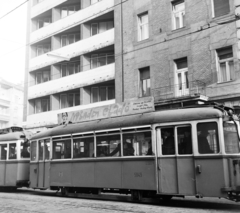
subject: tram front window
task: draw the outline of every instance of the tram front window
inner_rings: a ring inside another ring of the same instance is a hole
[[[67,140],[53,141],[53,159],[67,159],[71,158],[71,139],[65,139]]]
[[[240,153],[240,147],[238,135],[237,128],[235,124],[231,121],[225,121],[223,124],[224,139],[225,147],[225,152],[231,154],[235,154]]]
[[[16,143],[13,143],[9,144],[9,159],[17,159],[17,156]]]
[[[201,154],[214,154],[219,153],[220,149],[219,148],[219,141],[218,136],[217,123],[215,122],[210,122],[206,123],[198,123],[197,125],[198,143],[198,152]]]
[[[92,137],[88,138],[82,138],[74,139],[73,142],[73,158],[85,158],[94,157],[94,138]]]
[[[7,144],[4,144],[0,145],[0,160],[6,160],[7,154]]]

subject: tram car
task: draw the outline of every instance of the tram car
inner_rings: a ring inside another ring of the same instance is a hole
[[[80,194],[99,194],[107,190],[111,192],[130,194],[134,200],[152,197],[160,197],[164,199],[169,199],[173,196],[195,196],[199,198],[206,197],[221,197],[240,202],[240,152],[239,135],[240,127],[238,117],[228,108],[221,108],[213,106],[205,106],[152,112],[125,116],[60,126],[38,133],[31,138],[30,187],[36,189],[46,189],[59,190],[63,195],[76,196]]]
[[[30,151],[30,143],[29,139],[30,135],[28,132],[24,132],[21,127],[9,127],[11,128],[1,129],[0,132],[0,190],[12,190],[16,189],[20,187],[28,187],[29,185]]]

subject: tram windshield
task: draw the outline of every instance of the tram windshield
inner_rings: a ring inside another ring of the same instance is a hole
[[[240,147],[238,134],[239,126],[238,122],[228,121],[224,121],[223,123],[224,139],[225,145],[225,149],[226,153],[235,154],[240,153]]]

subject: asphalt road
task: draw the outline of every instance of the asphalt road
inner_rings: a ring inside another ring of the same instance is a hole
[[[16,192],[0,192],[0,212],[9,213],[79,213],[143,213],[189,213],[222,212],[228,213],[232,212],[236,212],[240,213],[240,203],[237,203],[223,199],[208,198],[200,199],[189,197],[184,199],[182,198],[174,198],[169,202],[149,203],[146,204],[127,202],[99,200],[93,199],[71,198],[56,196],[54,192],[50,191],[28,190],[23,189]]]

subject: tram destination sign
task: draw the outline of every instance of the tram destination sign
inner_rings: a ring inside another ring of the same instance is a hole
[[[150,112],[155,111],[154,105],[154,101],[153,97],[148,97],[150,98],[145,98],[118,103],[105,106],[98,107],[81,110],[77,111],[65,112],[58,114],[58,124],[61,125],[65,125],[71,123],[78,123],[88,121],[101,119],[115,117],[128,115],[142,113]]]

